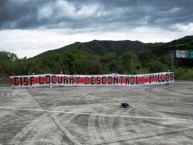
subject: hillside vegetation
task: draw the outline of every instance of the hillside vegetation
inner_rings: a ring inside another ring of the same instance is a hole
[[[166,71],[170,70],[175,72],[175,78],[182,80],[193,80],[193,59],[176,59],[176,66],[171,66],[170,52],[177,50],[193,50],[193,36],[186,36],[186,37],[167,43],[144,43],[137,41],[131,41],[127,40],[123,41],[102,41],[94,40],[90,42],[81,43],[79,42],[57,49],[45,52],[34,57],[29,59],[25,58],[20,59],[14,54],[10,52],[0,52],[0,82],[4,81],[4,78],[8,78],[8,76],[13,74],[18,75],[25,75],[32,74],[34,71],[36,74],[53,73],[59,74],[61,70],[65,74],[101,74],[112,73],[117,72],[121,74],[129,74],[150,73],[157,72]]]

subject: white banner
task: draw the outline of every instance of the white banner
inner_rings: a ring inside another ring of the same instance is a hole
[[[10,76],[10,83],[12,87],[28,87],[49,86],[49,87],[56,86],[135,86],[146,85],[163,84],[167,83],[174,82],[174,73],[172,72],[162,72],[158,73],[144,74],[133,75],[115,74],[95,75],[75,75],[55,74],[47,74],[35,75],[15,76]]]

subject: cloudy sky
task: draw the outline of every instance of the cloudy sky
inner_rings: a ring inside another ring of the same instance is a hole
[[[27,57],[28,58],[48,50],[59,48],[75,42],[87,42],[95,39],[100,40],[138,40],[144,42],[167,42],[189,35],[193,35],[193,0],[0,0],[0,51],[7,51],[16,53],[19,58]]]

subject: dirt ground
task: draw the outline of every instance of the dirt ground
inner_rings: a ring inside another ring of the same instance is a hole
[[[189,145],[193,144],[193,82],[178,82],[173,83],[168,86],[162,85],[135,87],[69,87],[47,88],[13,89],[8,86],[0,86],[0,144],[5,145],[61,145],[66,144],[99,145],[133,145],[161,145],[165,144],[172,145]],[[120,106],[123,101],[129,103],[131,107],[125,108],[121,108]]]

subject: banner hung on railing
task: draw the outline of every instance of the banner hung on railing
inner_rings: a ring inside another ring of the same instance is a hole
[[[47,86],[51,87],[56,86],[134,86],[147,85],[164,84],[172,82],[174,82],[174,73],[172,72],[162,72],[158,73],[144,74],[132,75],[128,75],[118,74],[112,73],[114,74],[96,75],[75,75],[55,74],[48,74],[34,75],[14,76],[10,76],[10,83],[13,88],[24,87],[34,87]]]

